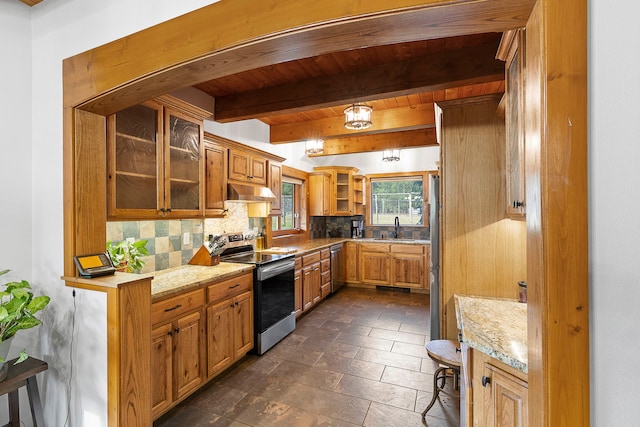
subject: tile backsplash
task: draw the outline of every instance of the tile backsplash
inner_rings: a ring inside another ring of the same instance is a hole
[[[249,221],[246,204],[236,203],[229,203],[225,206],[229,209],[226,218],[189,219],[177,220],[155,220],[133,221],[107,222],[106,232],[108,241],[115,243],[130,238],[137,240],[143,239],[147,241],[148,256],[142,257],[145,264],[139,273],[148,273],[187,264],[202,245],[206,237],[210,234],[219,234],[249,231],[250,224],[254,227],[258,225],[257,220]],[[189,234],[189,243],[185,244],[184,239],[185,232]]]
[[[164,220],[107,222],[107,240],[114,243],[131,238],[138,240],[147,240],[146,247],[150,255],[143,257],[145,265],[139,272],[146,273],[178,266],[188,263],[198,249],[202,246],[204,233],[203,220],[199,219],[192,220]],[[189,243],[185,244],[183,240],[185,233],[189,233]]]

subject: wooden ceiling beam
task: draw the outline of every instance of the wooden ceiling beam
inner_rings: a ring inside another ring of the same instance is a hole
[[[362,135],[325,140],[324,145],[324,153],[315,155],[309,155],[309,157],[316,157],[332,155],[350,154],[381,151],[387,148],[413,148],[438,145],[436,138],[435,128],[413,130],[400,132]]]
[[[238,94],[234,94],[216,98],[214,119],[221,122],[226,122],[306,111],[312,109],[337,106],[359,101],[365,102],[371,100],[446,89],[473,84],[491,82],[504,79],[504,63],[495,58],[498,41],[477,46],[442,52],[418,58],[385,64],[352,72],[310,79]]]
[[[405,107],[381,110],[372,112],[372,126],[364,131],[349,130],[344,127],[344,116],[314,120],[302,121],[270,126],[270,143],[275,144],[294,142],[309,139],[319,139],[338,138],[351,135],[356,136],[385,132],[396,132],[435,127],[435,115],[433,103]]]

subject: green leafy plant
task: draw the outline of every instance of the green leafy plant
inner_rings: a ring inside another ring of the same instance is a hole
[[[20,330],[32,328],[43,323],[33,315],[43,309],[50,303],[50,296],[34,296],[30,285],[26,280],[18,281],[8,282],[3,285],[4,289],[0,293],[0,342],[6,341],[10,339]],[[21,351],[16,364],[25,360],[28,356],[24,349]],[[5,274],[11,270],[2,270],[0,276]],[[0,362],[4,362],[1,357]]]
[[[141,257],[149,254],[146,248],[147,240],[142,240],[132,241],[124,240],[115,244],[111,242],[107,242],[107,250],[116,269],[123,269],[127,272],[131,273],[140,270],[145,264]]]

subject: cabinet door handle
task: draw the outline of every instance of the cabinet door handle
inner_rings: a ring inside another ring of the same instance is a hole
[[[486,376],[483,376],[482,379],[482,383],[483,387],[485,387],[490,384],[491,384],[491,378]]]
[[[180,332],[180,328],[178,327],[179,328],[175,328],[174,332],[175,330],[175,333],[179,333]]]
[[[240,304],[236,301],[235,304],[236,307]]]
[[[168,334],[168,336],[173,336],[173,335],[172,331],[169,331]]]
[[[177,309],[183,306],[181,305],[183,304],[177,304],[177,305],[171,308],[168,308],[163,311],[165,312],[169,312]]]
[[[229,287],[229,289],[233,289],[238,287],[241,285],[238,283],[234,285]]]

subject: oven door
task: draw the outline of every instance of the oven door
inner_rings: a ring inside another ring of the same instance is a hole
[[[254,290],[254,318],[256,338],[256,351],[261,354],[291,332],[295,327],[295,315],[294,258],[258,266],[255,271]],[[293,325],[291,320],[293,317]]]

